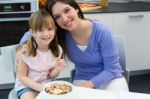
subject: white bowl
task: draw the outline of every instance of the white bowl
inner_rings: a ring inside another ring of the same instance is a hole
[[[62,80],[59,81],[58,79],[57,81],[53,81],[48,83],[44,85],[43,90],[44,91],[47,93],[51,94],[49,95],[63,95],[70,94],[71,93],[73,89],[73,85],[70,83],[66,81],[60,81]],[[53,94],[50,92],[48,92],[44,89],[48,88],[51,89],[48,87],[53,86],[57,84],[58,85],[65,85],[70,86],[71,90],[70,92],[64,93],[63,92],[63,90],[59,90],[59,88],[56,88],[53,92],[55,93]],[[59,94],[60,93],[62,92],[63,94]],[[58,93],[58,94],[57,94],[57,93]]]

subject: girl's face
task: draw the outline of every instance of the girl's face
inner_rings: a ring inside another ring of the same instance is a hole
[[[47,46],[45,47],[49,46],[50,42],[54,39],[55,33],[55,29],[48,27],[50,28],[44,28],[46,27],[42,28],[38,30],[37,31],[36,33],[32,32],[34,33],[32,34],[35,40],[39,47],[41,47],[39,46],[43,47]]]
[[[69,5],[61,2],[58,2],[54,4],[52,8],[52,14],[54,18],[54,19],[59,26],[64,29],[70,31],[74,31],[72,30],[76,29],[78,20],[79,20],[78,14],[78,10],[76,9],[75,9]]]

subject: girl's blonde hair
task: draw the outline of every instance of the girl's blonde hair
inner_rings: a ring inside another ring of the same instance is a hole
[[[38,11],[31,15],[29,22],[29,26],[32,31],[32,33],[36,33],[36,32],[44,27],[47,28],[51,28],[55,29],[56,32],[56,27],[54,21],[51,16],[46,10],[42,9]],[[36,56],[36,51],[38,47],[38,46],[36,42],[33,37],[32,35],[31,38],[27,41],[26,46],[25,55],[30,56]],[[59,49],[58,42],[56,35],[55,34],[54,38],[49,45],[49,47],[54,55],[54,56],[58,57],[60,53]]]

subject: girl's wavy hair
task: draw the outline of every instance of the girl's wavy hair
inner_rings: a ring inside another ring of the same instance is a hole
[[[55,23],[53,19],[49,13],[44,9],[42,9],[38,11],[31,15],[29,22],[29,26],[31,30],[32,28],[32,32],[35,33],[39,30],[43,28],[43,27],[47,28],[51,27],[49,28],[55,29],[56,32],[56,28]],[[27,41],[26,46],[25,54],[28,56],[36,56],[36,51],[38,47],[38,46],[34,38],[33,37],[32,35],[31,38]],[[49,47],[54,55],[54,56],[58,57],[60,53],[59,51],[58,42],[56,35],[55,34],[54,38],[49,45]]]

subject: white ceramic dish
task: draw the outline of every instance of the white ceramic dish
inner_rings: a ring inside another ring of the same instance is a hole
[[[48,83],[44,85],[43,90],[44,91],[49,94],[52,95],[58,95],[56,94],[52,94],[48,92],[46,92],[45,88],[58,84],[59,85],[66,85],[71,87],[71,91],[63,94],[59,94],[61,95],[65,95],[70,94],[73,90],[73,85],[70,83],[66,81],[62,81],[56,80],[58,81],[53,81]]]

